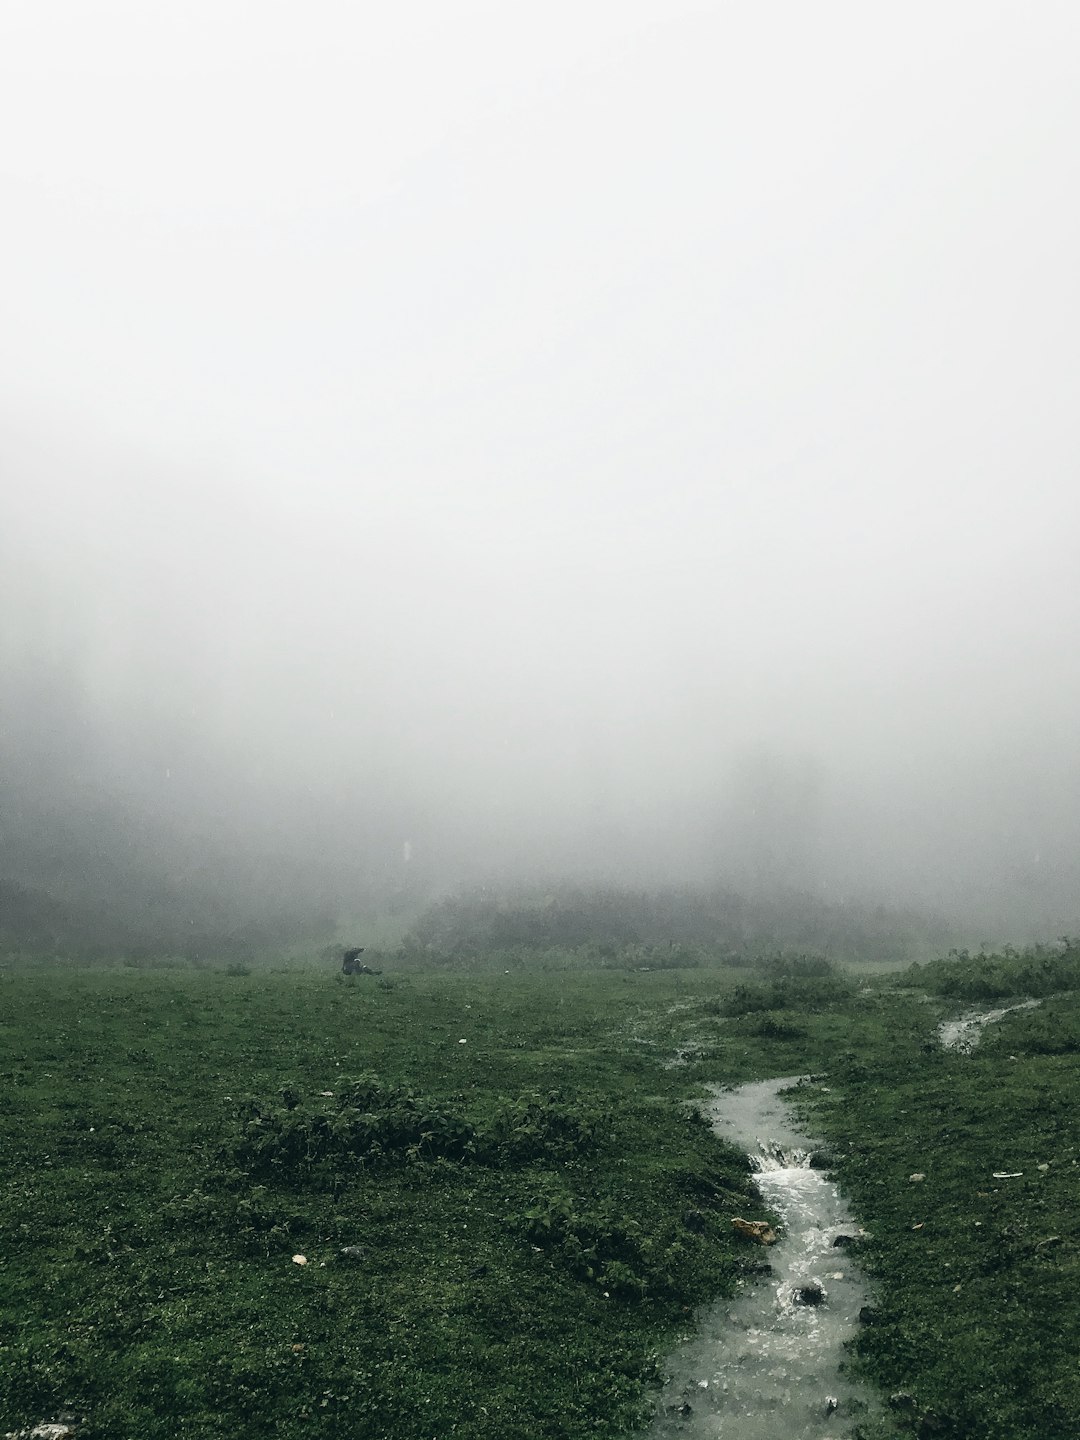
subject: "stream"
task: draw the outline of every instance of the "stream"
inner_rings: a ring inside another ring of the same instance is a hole
[[[813,1142],[792,1127],[787,1107],[778,1092],[796,1083],[796,1076],[724,1089],[714,1087],[709,1113],[716,1133],[749,1152],[765,1207],[780,1217],[781,1239],[760,1251],[773,1272],[742,1282],[737,1295],[697,1317],[697,1327],[667,1361],[667,1376],[649,1436],[718,1440],[807,1440],[826,1435],[841,1437],[872,1402],[869,1392],[854,1385],[841,1372],[845,1342],[857,1332],[859,1310],[870,1299],[847,1246],[834,1244],[837,1235],[858,1236],[860,1230],[826,1173],[809,1167]],[[819,1303],[806,1303],[808,1287],[821,1287]]]
[[[1029,999],[1012,1005],[992,1010],[980,1012],[971,1011],[959,1018],[943,1022],[938,1028],[939,1041],[944,1048],[956,1049],[962,1052],[970,1052],[978,1043],[984,1025],[997,1022],[1011,1012],[1038,1007],[1042,1002],[1038,999]]]

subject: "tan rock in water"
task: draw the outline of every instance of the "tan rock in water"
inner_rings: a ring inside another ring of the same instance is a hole
[[[733,1228],[740,1234],[761,1244],[773,1244],[778,1237],[767,1221],[749,1221],[733,1216],[732,1221]]]

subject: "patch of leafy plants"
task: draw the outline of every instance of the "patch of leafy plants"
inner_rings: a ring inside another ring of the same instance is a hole
[[[732,1032],[746,1037],[788,1041],[804,1039],[808,1034],[808,1028],[789,1013],[769,1011],[751,1011],[737,1018]]]
[[[711,1005],[714,1012],[731,1018],[761,1012],[791,1011],[807,1013],[834,1007],[850,998],[854,987],[847,977],[829,968],[820,969],[815,966],[807,973],[800,967],[793,966],[788,969],[776,969],[765,979],[738,985]]]
[[[522,1216],[523,1232],[528,1241],[545,1251],[572,1274],[597,1285],[607,1296],[641,1300],[647,1295],[680,1296],[692,1288],[694,1273],[700,1270],[706,1245],[702,1237],[709,1233],[714,1243],[720,1226],[705,1210],[689,1209],[680,1216],[666,1215],[661,1225],[647,1224],[606,1204],[584,1202],[564,1188],[556,1186]]]
[[[1066,938],[1054,945],[1038,945],[1021,949],[1006,947],[1001,952],[972,954],[965,950],[951,952],[948,958],[925,965],[913,965],[905,974],[905,981],[928,992],[947,998],[974,1002],[1008,998],[1020,995],[1039,997],[1080,989],[1080,940]]]
[[[240,1133],[224,1155],[253,1178],[311,1182],[326,1179],[341,1167],[400,1162],[455,1161],[500,1167],[540,1163],[552,1164],[594,1153],[608,1127],[609,1116],[595,1099],[568,1100],[559,1093],[527,1094],[499,1101],[478,1119],[471,1118],[462,1101],[437,1099],[369,1075],[346,1083],[337,1093],[304,1103],[296,1091],[287,1091],[278,1107],[251,1099],[242,1104]]]

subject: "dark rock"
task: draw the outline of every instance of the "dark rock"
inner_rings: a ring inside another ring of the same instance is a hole
[[[832,1243],[834,1248],[843,1248],[852,1246],[857,1243],[857,1237],[845,1233],[836,1235]]]
[[[362,1247],[355,1245],[350,1245],[342,1248],[339,1253],[343,1258],[356,1261],[362,1259],[364,1255]]]
[[[819,1306],[825,1302],[825,1291],[818,1281],[810,1281],[798,1287],[793,1293],[793,1297],[797,1304],[811,1306]]]
[[[681,1405],[674,1407],[675,1414],[684,1419],[689,1418],[693,1413],[692,1406],[687,1402],[683,1402]]]
[[[873,1306],[864,1306],[860,1308],[858,1315],[858,1320],[860,1324],[869,1326],[883,1323],[883,1317],[881,1312]]]
[[[912,1412],[917,1408],[915,1398],[907,1392],[895,1392],[888,1397],[888,1404],[891,1409],[902,1412]]]
[[[687,1228],[695,1233],[699,1234],[703,1233],[706,1227],[706,1223],[704,1215],[698,1210],[694,1209],[690,1209],[685,1212],[682,1217],[683,1223]]]

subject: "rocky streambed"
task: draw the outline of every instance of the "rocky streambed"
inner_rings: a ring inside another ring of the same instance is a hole
[[[810,1165],[814,1142],[794,1128],[781,1092],[798,1082],[792,1077],[713,1091],[709,1111],[716,1133],[748,1150],[765,1207],[780,1219],[780,1239],[760,1251],[770,1271],[742,1285],[739,1295],[698,1317],[698,1325],[668,1360],[668,1377],[649,1436],[749,1440],[803,1440],[847,1433],[854,1419],[867,1411],[872,1397],[844,1374],[844,1344],[858,1330],[860,1310],[869,1303],[866,1287],[852,1258],[860,1231],[839,1192],[825,1172]]]

